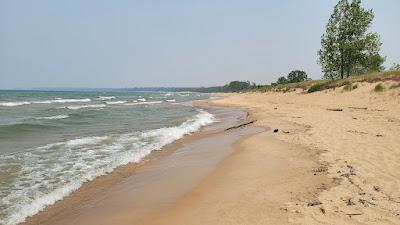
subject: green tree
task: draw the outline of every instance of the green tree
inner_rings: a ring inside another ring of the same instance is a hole
[[[288,83],[288,79],[287,81],[286,77],[282,76],[283,77],[279,77],[276,83],[277,84],[284,84]]]
[[[304,81],[308,80],[308,76],[307,76],[306,72],[299,70],[296,70],[292,71],[288,74],[287,79],[289,83],[295,83]]]
[[[383,70],[382,64],[386,58],[379,55],[381,43],[377,34],[368,31],[374,17],[372,10],[366,10],[361,7],[361,0],[354,0],[350,3],[346,0],[340,0],[335,7],[326,27],[326,31],[321,38],[321,48],[318,52],[319,58],[319,63],[321,64],[324,74],[324,78],[329,79],[335,79],[342,78],[371,71],[379,71]]]
[[[248,89],[251,85],[249,81],[231,81],[231,82],[223,87],[223,90],[226,92],[239,92],[245,89]]]
[[[393,64],[390,68],[389,70],[398,71],[400,71],[400,64],[393,63]]]

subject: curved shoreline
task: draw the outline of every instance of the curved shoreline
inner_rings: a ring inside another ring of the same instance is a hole
[[[143,225],[158,225],[179,224],[192,225],[215,224],[221,225],[244,224],[295,224],[293,218],[300,217],[299,212],[291,208],[291,204],[297,202],[317,202],[317,196],[325,189],[332,187],[331,179],[323,172],[317,175],[310,172],[321,166],[320,157],[320,151],[296,144],[292,144],[279,140],[269,126],[255,122],[255,126],[264,127],[264,131],[240,139],[233,143],[234,152],[220,162],[216,168],[208,175],[193,189],[177,202],[174,206],[150,219]],[[219,106],[238,107],[249,112],[247,116],[249,122],[261,119],[251,107],[244,107],[240,104],[228,104],[222,97],[221,101],[208,101],[208,104]],[[122,225],[130,223],[121,223]]]
[[[152,165],[156,165],[159,161],[169,157],[188,143],[193,142],[199,139],[206,139],[216,135],[222,127],[228,124],[234,123],[233,118],[226,118],[219,123],[213,125],[207,126],[200,131],[191,135],[187,135],[171,144],[167,145],[160,151],[156,151],[138,163],[132,163],[119,167],[109,174],[101,176],[92,181],[86,183],[76,191],[68,196],[52,205],[47,206],[45,209],[31,217],[21,224],[68,224],[68,218],[75,217],[83,211],[91,211],[96,202],[102,201],[102,195],[110,192],[110,190],[119,186],[128,179],[136,175],[140,170],[144,170]],[[223,113],[215,112],[216,114],[220,113],[222,117],[224,117]],[[224,110],[232,111],[232,109],[226,109]],[[213,108],[208,107],[208,111]],[[207,106],[200,106],[203,107],[207,108]],[[215,126],[215,128],[209,128]],[[221,123],[226,123],[222,125]]]

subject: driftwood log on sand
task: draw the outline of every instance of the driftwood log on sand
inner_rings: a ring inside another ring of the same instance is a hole
[[[341,108],[328,108],[325,110],[332,111],[343,111],[343,109]]]
[[[225,129],[225,131],[231,130],[232,129],[236,129],[241,127],[246,126],[253,123],[257,121],[258,120],[253,120],[245,123],[243,123],[239,125],[230,127]]]

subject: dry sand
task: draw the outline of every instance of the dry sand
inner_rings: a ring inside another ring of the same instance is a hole
[[[235,106],[248,110],[256,121],[255,126],[278,128],[280,132],[274,133],[270,130],[243,140],[235,145],[237,151],[221,163],[217,169],[173,208],[162,214],[149,224],[310,224],[400,224],[400,89],[388,89],[392,83],[386,82],[386,91],[379,93],[372,91],[376,84],[360,83],[358,88],[350,92],[345,92],[341,88],[306,95],[300,91],[288,93],[260,93],[224,94],[222,99],[214,100],[212,104]],[[344,111],[329,111],[339,108]]]
[[[360,83],[358,89],[345,93],[342,88],[309,94],[305,94],[300,91],[285,93],[261,93],[227,94],[220,99],[208,103],[213,104],[240,107],[250,112],[250,119],[258,120],[251,126],[265,127],[265,131],[236,141],[233,145],[235,151],[224,159],[205,177],[182,196],[169,203],[167,207],[136,223],[129,219],[140,211],[125,209],[124,218],[115,214],[119,224],[172,224],[176,225],[277,224],[400,224],[400,89],[393,89],[378,93],[372,91],[375,84]],[[326,109],[339,108],[343,111],[331,111]],[[174,179],[173,182],[181,182],[186,178]],[[215,144],[202,146],[212,149]],[[127,196],[125,192],[121,192],[120,196]],[[276,133],[272,132],[275,128],[280,130]],[[105,221],[97,220],[98,225]],[[384,85],[390,87],[390,82]]]

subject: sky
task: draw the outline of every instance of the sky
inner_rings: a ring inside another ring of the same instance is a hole
[[[32,1],[0,0],[0,89],[33,88],[100,87],[104,88],[133,87],[191,87],[221,85],[233,80],[247,80],[261,84],[273,82],[279,77],[296,69],[305,70],[312,79],[318,79],[322,76],[321,67],[317,63],[317,52],[320,47],[320,39],[333,8],[337,1],[329,0],[282,0],[268,1],[204,0],[200,1],[103,0],[70,0],[66,1],[38,0]],[[400,20],[400,0],[363,0],[363,6],[374,11],[375,17],[371,30],[379,34],[383,43],[381,52],[386,58],[385,66],[389,67],[394,63],[400,63],[400,32],[398,28]]]

